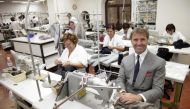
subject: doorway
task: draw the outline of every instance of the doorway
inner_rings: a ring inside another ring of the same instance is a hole
[[[106,0],[105,7],[106,21],[106,25],[111,23],[115,24],[117,30],[121,29],[122,28],[122,24],[125,23],[127,23],[131,21],[131,0]]]

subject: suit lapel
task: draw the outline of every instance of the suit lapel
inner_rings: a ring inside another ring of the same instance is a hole
[[[135,61],[135,54],[133,54],[129,59],[129,63],[128,61],[129,65],[128,63],[129,66],[126,68],[130,68],[130,72],[129,70],[130,74],[130,78],[128,82],[131,84],[132,84],[133,80],[134,73]]]
[[[145,73],[146,74],[148,70],[151,65],[150,66],[151,60],[150,61],[151,57],[150,59],[150,54],[151,53],[147,52],[147,55],[146,55],[144,60],[139,70],[139,71],[135,84],[136,87],[139,87],[143,81],[145,77]]]

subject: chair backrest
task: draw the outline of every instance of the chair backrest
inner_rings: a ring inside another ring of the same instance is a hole
[[[167,48],[159,48],[157,53],[157,57],[158,56],[166,60],[167,61],[169,61],[171,57],[169,51],[169,49]]]

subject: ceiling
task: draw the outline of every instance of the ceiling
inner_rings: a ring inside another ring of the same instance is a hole
[[[12,1],[29,1],[27,0],[0,0],[1,1],[9,2]],[[44,0],[30,0],[33,1],[46,1]]]
[[[29,1],[27,0],[0,0],[0,3],[11,3],[9,2],[14,3],[27,3]],[[46,0],[30,0],[30,1],[36,3],[34,2],[38,3],[36,2],[42,2]]]

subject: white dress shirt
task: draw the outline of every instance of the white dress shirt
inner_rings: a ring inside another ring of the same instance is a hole
[[[139,58],[140,66],[140,68],[142,64],[148,51],[147,48],[144,52],[139,55],[140,56]],[[143,99],[144,102],[146,102],[146,98],[143,96],[145,95],[139,94]],[[135,53],[135,64],[137,61],[137,56],[138,54]]]
[[[170,43],[173,44],[173,42],[177,41],[181,39],[181,40],[186,41],[186,38],[183,36],[181,32],[177,31],[176,31],[171,35],[166,32],[163,33],[164,36],[168,36],[171,37],[172,40],[169,40]]]
[[[146,55],[148,51],[147,48],[144,52],[139,55],[141,57],[139,59],[140,65],[141,67],[142,62],[143,62]],[[139,54],[135,53],[135,64],[137,61],[137,55]]]
[[[103,47],[114,46],[114,47],[119,46],[124,47],[123,40],[122,40],[120,36],[119,38],[119,36],[115,34],[111,40],[110,37],[107,35],[105,36],[103,44]],[[119,52],[116,48],[115,50],[114,48],[113,53],[119,53],[120,51]]]
[[[83,64],[83,65],[87,67],[88,63],[89,56],[85,49],[81,46],[77,44],[75,48],[70,55],[69,57],[69,50],[66,48],[64,49],[62,54],[60,58],[59,59],[63,62],[67,61],[71,61],[73,63],[79,63],[79,62]]]
[[[21,30],[22,29],[18,21],[13,21],[12,23],[11,21],[11,25],[10,23],[9,29],[17,30]]]
[[[124,33],[124,29],[121,29],[118,33],[122,35],[124,36],[121,38],[126,39],[130,39],[130,36],[133,30],[131,29],[133,28],[129,28],[127,32],[128,33]]]

